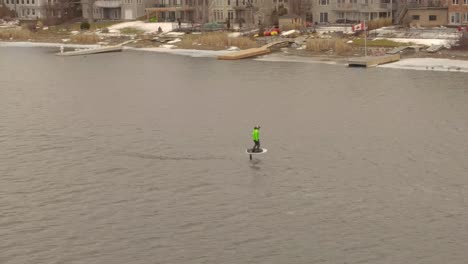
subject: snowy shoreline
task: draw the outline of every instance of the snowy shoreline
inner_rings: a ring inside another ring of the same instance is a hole
[[[468,61],[464,60],[450,59],[426,58],[407,58],[394,63],[377,66],[380,68],[403,69],[417,70],[436,71],[461,72],[465,73],[468,72]],[[218,50],[220,51],[210,50],[180,49],[162,48],[155,47],[153,48],[141,48],[125,47],[124,50],[164,53],[169,54],[196,57],[201,57],[214,58],[220,55],[226,54],[232,52],[228,50]],[[341,65],[345,65],[346,58],[339,59],[323,60],[313,57],[291,56],[283,56],[280,54],[272,54],[253,59],[258,61],[279,62],[308,63],[319,63]],[[0,47],[10,47],[33,48],[37,47],[44,48],[59,48],[62,46],[65,48],[91,48],[102,47],[98,45],[68,44],[56,43],[15,42],[0,42]]]
[[[0,41],[0,47],[8,47],[35,48],[33,47],[47,48],[54,47],[59,48],[62,46],[65,48],[96,48],[101,47],[101,45],[93,44],[76,44],[56,43],[36,42],[4,42]]]
[[[468,61],[460,60],[445,59],[435,58],[409,58],[407,59],[403,59],[399,61],[389,64],[382,65],[378,67],[387,68],[406,69],[417,70],[438,71],[461,72],[468,73]]]

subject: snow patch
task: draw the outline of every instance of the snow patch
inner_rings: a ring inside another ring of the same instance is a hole
[[[390,68],[405,69],[420,70],[439,71],[462,72],[468,72],[468,61],[447,59],[425,58],[412,58],[408,59],[404,59],[397,62],[382,65],[377,67]]]
[[[161,47],[153,48],[138,48],[127,47],[123,48],[126,50],[145,51],[163,53],[179,55],[194,57],[215,57],[229,53],[231,51],[224,50],[220,51],[206,50],[182,49],[177,49],[159,48]]]
[[[181,39],[179,38],[177,38],[171,41],[166,42],[169,44],[173,44],[181,41]]]
[[[175,23],[166,22],[156,23],[146,23],[142,21],[131,21],[129,22],[125,22],[116,24],[109,27],[108,28],[110,33],[116,33],[120,31],[121,29],[126,28],[135,28],[139,30],[143,31],[146,33],[154,33],[158,32],[158,28],[161,27],[162,32],[169,32],[173,30],[179,26]],[[181,27],[185,27],[189,24],[182,23]]]
[[[409,43],[410,42],[415,44],[428,46],[435,45],[443,45],[447,47],[449,47],[454,44],[455,44],[455,40],[443,39],[425,39],[407,38],[376,38],[376,40],[379,39],[385,39],[397,42]]]

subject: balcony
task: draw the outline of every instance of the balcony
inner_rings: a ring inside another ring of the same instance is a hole
[[[336,11],[357,11],[359,9],[359,5],[356,3],[337,3],[337,4],[334,9]]]
[[[394,3],[375,3],[371,4],[367,3],[337,3],[337,4],[334,9],[334,11],[339,11],[344,12],[348,11],[369,12],[386,12],[397,9],[396,8],[396,4]]]
[[[105,8],[116,8],[121,7],[122,4],[120,0],[99,0],[94,3],[94,4],[96,7]]]
[[[232,6],[231,7],[235,10],[246,10],[252,8],[254,8],[253,4],[251,2],[243,0],[237,0],[232,2]]]
[[[192,7],[195,5],[191,4],[155,4],[151,7],[156,8],[174,8],[172,7],[179,8]]]
[[[172,4],[156,4],[149,8],[146,8],[146,10],[154,12],[166,12],[185,11],[191,11],[195,10],[195,7],[192,5]]]
[[[414,9],[421,8],[438,8],[447,7],[447,6],[446,2],[442,2],[438,0],[430,0],[428,1],[411,1],[407,3],[407,7],[410,8]]]

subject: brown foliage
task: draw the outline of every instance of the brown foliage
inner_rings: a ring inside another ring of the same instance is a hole
[[[377,29],[383,27],[392,25],[392,20],[389,18],[380,18],[382,19],[371,20],[366,22],[367,29],[370,30]]]
[[[75,43],[84,44],[94,44],[100,41],[99,37],[95,34],[77,34],[79,35],[75,35],[71,36],[71,42]]]
[[[227,33],[221,32],[217,32],[213,33],[191,34],[186,36],[181,42],[177,43],[177,46],[188,49],[195,48],[222,49],[224,49],[230,46],[235,46],[244,49],[249,48],[253,48],[258,46],[256,42],[247,37],[243,37],[229,38]]]
[[[15,16],[15,15],[14,11],[11,10],[5,6],[0,6],[0,18],[10,18]]]
[[[327,51],[332,50],[338,54],[343,54],[352,50],[352,47],[346,43],[345,42],[344,40],[340,39],[335,39],[331,38],[333,39],[311,39],[307,40],[306,45],[306,49],[311,51],[318,52]]]
[[[16,29],[0,29],[0,39],[7,40],[11,40],[9,39],[16,40],[27,40],[32,38],[33,37],[33,33],[26,29],[14,28]]]

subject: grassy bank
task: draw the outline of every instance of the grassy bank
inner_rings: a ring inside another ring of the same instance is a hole
[[[60,25],[52,26],[48,27],[48,31],[54,33],[58,32],[56,33],[67,31],[80,31],[80,24],[82,24],[78,22],[76,23],[65,23]],[[103,22],[98,22],[92,23],[91,22],[89,31],[94,31],[94,30],[107,28],[115,24],[121,23],[119,22],[109,21],[105,21]]]
[[[26,40],[34,38],[34,34],[28,30],[27,29],[19,28],[12,28],[8,29],[0,29],[0,39],[3,40]]]
[[[333,38],[331,39],[311,39],[307,40],[306,45],[306,50],[317,52],[329,51],[331,50],[337,54],[341,55],[351,51],[352,50],[352,46],[346,43],[344,39]]]
[[[383,39],[373,40],[368,39],[367,42],[367,46],[370,47],[385,47],[389,48],[403,46],[414,45],[411,43],[395,42],[387,39]],[[362,38],[358,38],[360,39],[354,39],[352,44],[355,46],[365,46],[365,40]]]
[[[188,49],[206,49],[221,50],[227,47],[231,46],[235,46],[244,49],[258,47],[257,42],[246,37],[229,38],[227,33],[221,32],[214,32],[216,33],[192,34],[186,35],[181,42],[177,43],[177,47]]]

